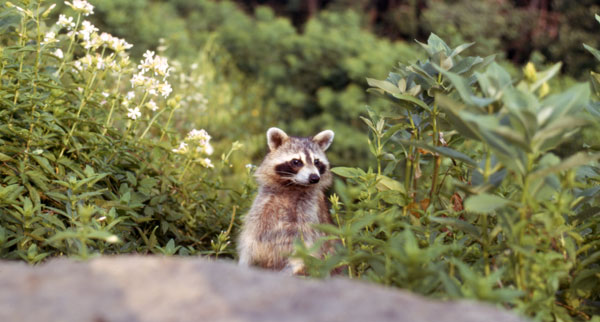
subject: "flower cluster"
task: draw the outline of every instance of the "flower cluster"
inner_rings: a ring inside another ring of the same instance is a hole
[[[183,142],[180,142],[179,148],[171,150],[175,153],[182,154],[186,154],[191,152],[196,161],[206,168],[210,168],[214,167],[214,166],[209,158],[197,157],[203,155],[211,155],[214,150],[210,143],[211,136],[203,129],[199,130],[194,129],[189,132],[187,136]]]
[[[132,87],[143,87],[147,90],[149,94],[154,96],[159,94],[165,98],[169,96],[172,91],[172,86],[165,80],[169,75],[171,68],[170,68],[166,58],[157,55],[152,51],[147,50],[144,54],[144,58],[138,66],[139,72],[132,77],[131,81]],[[160,80],[152,76],[160,76]],[[147,73],[151,74],[150,76],[146,76]]]
[[[56,38],[56,33],[52,31],[50,31],[44,35],[44,39],[42,43],[43,44],[48,44],[58,42],[58,41]]]
[[[56,23],[59,27],[64,28],[65,28],[70,31],[74,29],[76,26],[73,17],[68,17],[63,14],[60,14],[59,17],[58,21]]]
[[[175,60],[172,64],[176,73],[175,78],[176,76],[177,85],[180,93],[185,93],[182,98],[181,105],[187,108],[194,108],[202,112],[206,110],[209,102],[207,98],[204,94],[205,75],[200,71],[198,63],[194,63],[189,66]]]
[[[86,16],[87,16],[94,13],[93,12],[94,6],[84,0],[74,0],[71,2],[67,1],[63,2],[77,12],[79,12]]]

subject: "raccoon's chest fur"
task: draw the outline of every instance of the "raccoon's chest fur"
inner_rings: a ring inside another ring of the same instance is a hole
[[[252,265],[279,270],[284,269],[288,264],[288,256],[293,250],[293,244],[296,239],[300,239],[308,245],[312,244],[321,234],[312,227],[313,224],[329,222],[327,212],[324,194],[320,191],[296,192],[289,192],[279,193],[261,189],[245,219],[245,227],[240,236],[239,251],[241,264]]]

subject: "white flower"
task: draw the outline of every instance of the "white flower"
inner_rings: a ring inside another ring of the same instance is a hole
[[[188,147],[187,143],[183,142],[182,141],[177,149],[172,149],[173,152],[183,154],[187,152],[187,147]]]
[[[67,1],[63,2],[74,10],[82,13],[86,16],[93,13],[94,6],[84,0],[72,0],[74,1],[72,3]]]
[[[59,41],[56,39],[56,35],[54,32],[50,31],[44,35],[44,39],[42,43],[42,44],[46,44],[53,43]]]
[[[166,83],[160,84],[159,84],[157,89],[164,98],[167,98],[170,94],[172,92],[172,88],[170,84],[165,82]]]
[[[106,242],[111,243],[115,243],[119,242],[119,238],[115,235],[111,235],[106,238]]]
[[[106,65],[105,66],[105,61],[101,58],[103,57],[98,56],[97,59],[96,67],[98,70],[102,70],[104,69]]]
[[[143,55],[145,59],[140,62],[138,69],[144,72],[144,73],[149,71],[153,72],[155,76],[162,76],[164,80],[164,78],[168,77],[170,70],[167,59],[158,55],[155,55],[154,51],[147,50]]]
[[[132,119],[135,120],[142,115],[138,107],[136,107],[133,109],[130,108],[129,107],[127,116]]]
[[[155,102],[151,99],[147,104],[147,107],[153,111],[155,111],[159,108],[158,107]]]
[[[199,142],[202,145],[207,144],[211,138],[211,136],[203,129],[199,130],[193,129],[188,134],[186,140]]]
[[[126,98],[129,100],[133,100],[135,97],[135,92],[131,91],[130,91],[126,94]]]
[[[53,54],[59,58],[60,59],[62,59],[64,56],[63,52],[60,48],[56,50]]]
[[[75,24],[73,20],[73,17],[69,17],[67,18],[64,14],[60,14],[59,17],[58,21],[55,23],[61,27],[66,28],[68,29],[66,30],[70,30],[74,28],[75,28]]]
[[[113,37],[110,42],[109,45],[110,48],[117,52],[121,52],[122,51],[127,50],[133,47],[133,45],[128,43],[124,39],[116,38],[118,37]]]
[[[94,57],[89,54],[86,55],[78,60],[82,67],[86,68],[90,67],[94,65]]]
[[[103,92],[100,94],[106,98],[108,98],[110,94],[107,92]]]
[[[211,155],[214,151],[213,147],[210,145],[211,144],[207,142],[201,146],[198,146],[196,150],[197,152],[206,154],[207,155]]]
[[[132,87],[140,86],[144,86],[142,85],[146,84],[146,77],[142,74],[144,73],[137,73],[139,74],[134,74],[132,78],[131,79]]]
[[[73,67],[80,72],[83,67],[81,61],[78,60],[73,63]]]
[[[251,169],[255,166],[253,165],[249,163],[250,164],[246,164],[245,166],[247,169]]]
[[[83,21],[82,26],[81,24],[81,29],[78,33],[78,34],[84,41],[89,42],[93,33],[98,31],[98,28],[97,28],[92,24],[88,21]]]
[[[200,160],[200,162],[204,167],[209,168],[213,168],[214,166],[209,158],[205,158],[205,159]]]

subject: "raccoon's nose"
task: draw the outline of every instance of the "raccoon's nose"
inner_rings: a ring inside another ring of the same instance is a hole
[[[320,178],[317,174],[310,174],[308,180],[309,178],[309,183],[311,184],[315,184],[319,182]]]

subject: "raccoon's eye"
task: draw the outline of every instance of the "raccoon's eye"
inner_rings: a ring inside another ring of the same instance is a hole
[[[318,166],[321,162],[317,159],[315,159],[314,164],[316,166]]]
[[[301,160],[297,159],[294,159],[291,161],[294,166],[301,166],[303,164]]]

